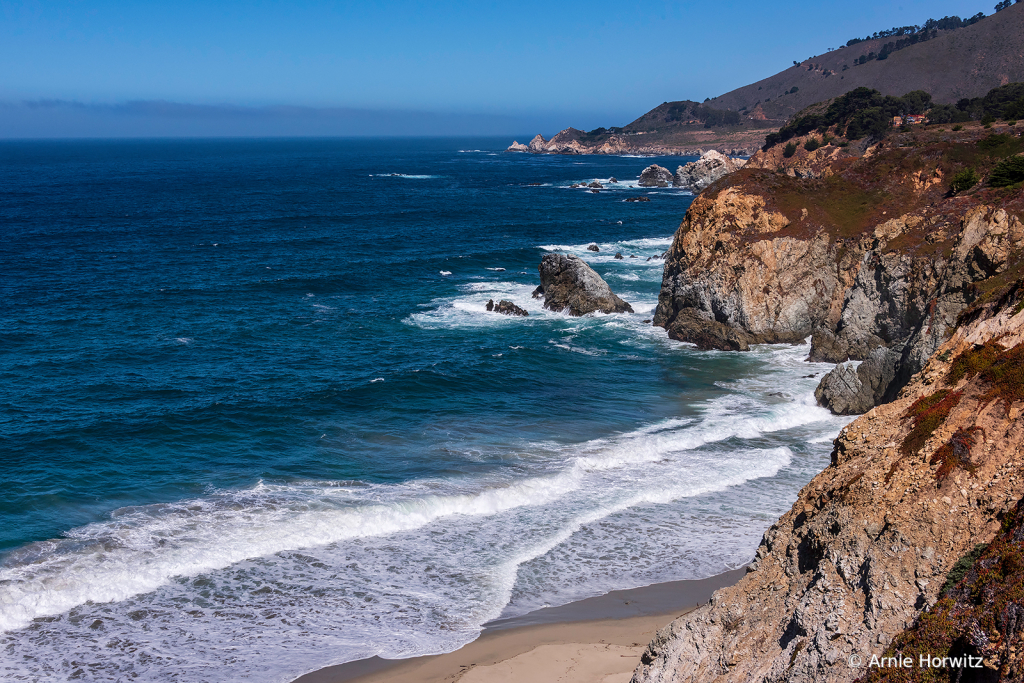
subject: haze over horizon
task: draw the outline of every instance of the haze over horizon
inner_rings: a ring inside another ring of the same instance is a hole
[[[235,136],[494,135],[551,134],[562,128],[624,125],[663,101],[712,97],[770,75],[859,35],[948,15],[993,14],[993,2],[907,0],[898,4],[794,1],[783,6],[735,0],[722,3],[658,3],[628,8],[602,0],[581,5],[393,2],[357,5],[316,1],[297,8],[281,2],[204,4],[192,2],[124,6],[107,2],[55,7],[36,2],[0,3],[0,59],[5,66],[0,84],[0,138]]]

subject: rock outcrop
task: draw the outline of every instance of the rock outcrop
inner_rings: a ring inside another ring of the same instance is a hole
[[[978,145],[991,133],[979,128],[959,135],[941,131],[921,131],[910,146],[899,134],[858,154],[844,147],[815,149],[818,178],[800,178],[786,174],[769,154],[755,155],[745,168],[717,180],[693,201],[669,251],[654,321],[673,337],[705,348],[743,350],[753,343],[799,343],[810,337],[810,360],[838,362],[865,360],[859,368],[836,368],[819,386],[819,399],[838,413],[856,413],[893,398],[955,329],[957,317],[995,282],[1021,270],[1024,259],[1024,192],[991,190],[982,185],[967,193],[950,196],[944,184],[931,179],[951,177],[961,166],[956,155],[983,161]],[[1006,135],[1007,150],[1024,144]]]
[[[654,163],[643,170],[638,181],[638,185],[642,187],[668,187],[673,183],[674,177],[670,170]]]
[[[513,142],[505,151],[512,152],[529,152],[530,148],[528,145],[520,143],[517,141],[513,141]]]
[[[631,306],[613,293],[605,281],[587,264],[581,259],[573,255],[557,254],[546,254],[539,267],[541,286],[534,292],[534,296],[543,295],[545,308],[556,311],[566,311],[573,316],[581,316],[597,311],[608,313],[634,312]]]
[[[528,311],[520,307],[513,302],[506,300],[501,300],[495,305],[493,300],[489,300],[486,306],[487,310],[497,313],[512,316],[517,316],[524,317],[529,315]]]
[[[750,681],[810,683],[851,681],[869,671],[849,666],[853,654],[866,664],[871,655],[895,654],[914,643],[935,648],[937,642],[1012,659],[1014,653],[1003,649],[1003,637],[1018,639],[1019,621],[1008,613],[990,615],[994,624],[1004,623],[1004,631],[949,631],[945,642],[934,618],[919,628],[931,630],[916,641],[908,634],[889,647],[895,637],[937,601],[962,557],[970,565],[975,547],[993,540],[1024,494],[1024,419],[1024,280],[1009,281],[992,290],[990,299],[965,311],[959,326],[892,402],[876,407],[844,428],[836,440],[830,465],[802,489],[794,506],[766,532],[746,575],[736,585],[716,591],[710,603],[676,620],[657,633],[633,675],[632,683],[660,683]],[[990,592],[978,597],[1003,608],[1024,609],[1018,592],[999,602]],[[984,618],[981,612],[952,614],[948,598],[935,607],[946,619]],[[995,578],[1021,572],[1016,563]]]
[[[741,169],[746,162],[742,159],[733,159],[715,150],[711,150],[706,152],[697,160],[678,167],[673,179],[672,184],[677,187],[689,189],[695,193],[700,192],[720,178]]]

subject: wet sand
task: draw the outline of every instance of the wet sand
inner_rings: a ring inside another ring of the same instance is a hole
[[[296,679],[295,683],[428,683],[511,683],[517,681],[536,683],[628,683],[643,651],[657,630],[679,616],[708,601],[714,590],[735,583],[746,571],[739,569],[701,580],[668,582],[630,590],[619,591],[553,608],[541,609],[523,616],[489,622],[478,639],[451,653],[398,660],[389,660],[376,657],[320,669]]]

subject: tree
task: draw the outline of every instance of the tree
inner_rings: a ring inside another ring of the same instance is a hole
[[[795,153],[797,148],[795,143],[791,142],[784,147],[783,153],[784,158],[791,158]]]
[[[955,194],[965,191],[976,185],[980,180],[974,168],[966,168],[955,174],[951,181],[950,187],[950,191]]]
[[[1005,159],[997,164],[990,175],[989,184],[994,187],[1004,187],[1024,181],[1024,157],[1020,156],[1014,156]]]

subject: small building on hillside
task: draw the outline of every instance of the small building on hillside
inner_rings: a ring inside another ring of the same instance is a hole
[[[927,122],[925,115],[909,115],[905,117],[905,123],[909,125],[923,124]]]
[[[903,125],[903,117],[899,116],[894,116],[892,120],[892,124],[894,127],[898,127]]]

